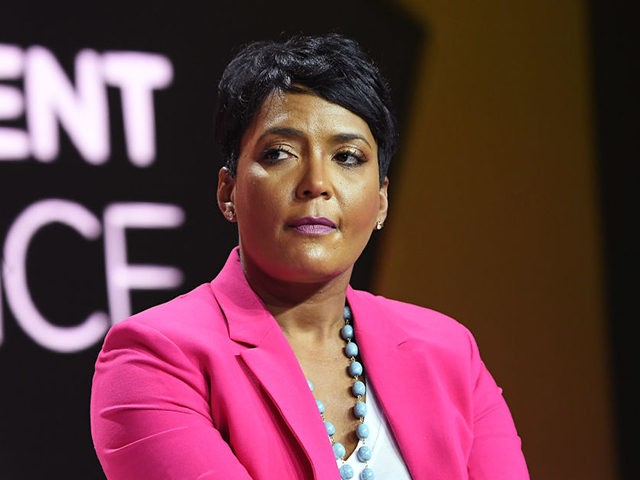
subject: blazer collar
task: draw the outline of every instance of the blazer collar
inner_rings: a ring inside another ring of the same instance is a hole
[[[276,321],[249,285],[242,270],[237,246],[231,253],[225,265],[219,274],[211,283],[212,290],[226,319],[230,338],[234,341],[249,347],[240,351],[239,355],[261,384],[289,427],[293,436],[299,443],[314,471],[315,479],[336,478],[336,462],[328,441],[326,431],[319,415],[313,395],[308,387],[305,377],[294,354]]]
[[[250,287],[243,272],[238,247],[235,247],[231,252],[223,268],[211,284],[212,291],[226,317],[230,338],[237,342],[251,346],[257,346],[261,344],[263,339],[275,328],[280,329],[276,321],[266,308],[261,300]]]

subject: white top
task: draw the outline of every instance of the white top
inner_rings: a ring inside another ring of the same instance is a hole
[[[365,422],[369,428],[369,437],[365,440],[360,440],[354,451],[344,462],[350,465],[354,471],[353,479],[358,479],[362,470],[365,468],[365,464],[359,461],[356,455],[357,449],[366,444],[372,451],[372,458],[368,463],[375,475],[375,480],[412,480],[382,412],[378,406],[372,390],[367,383],[366,394],[367,413],[366,411]],[[337,460],[338,468],[343,464],[343,460]]]

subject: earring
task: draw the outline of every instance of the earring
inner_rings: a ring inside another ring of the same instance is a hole
[[[376,223],[375,228],[376,230],[380,230],[382,229],[384,225],[382,221],[378,220]]]
[[[225,206],[224,217],[229,221],[234,221],[235,217],[235,213],[233,205],[230,201]]]

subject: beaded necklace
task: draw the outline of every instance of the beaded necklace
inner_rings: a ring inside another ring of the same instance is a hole
[[[366,439],[369,435],[369,429],[365,421],[365,416],[367,412],[367,406],[363,399],[366,392],[365,383],[360,379],[363,375],[363,365],[358,359],[359,350],[354,338],[354,330],[352,324],[352,314],[349,306],[344,306],[344,325],[340,331],[341,338],[345,341],[344,355],[350,360],[347,370],[354,381],[351,391],[356,400],[353,410],[354,417],[358,419],[359,423],[356,428],[356,437],[363,442],[356,452],[356,458],[366,465],[360,475],[360,480],[374,480],[374,471],[367,465],[372,455],[371,449],[366,444]],[[336,431],[334,425],[324,417],[325,407],[321,400],[316,399],[316,403],[326,429],[336,459],[340,464],[339,470],[341,480],[347,480],[353,478],[354,474],[353,468],[345,462],[346,448],[334,439]],[[313,393],[314,388],[312,383],[307,378],[307,383]]]

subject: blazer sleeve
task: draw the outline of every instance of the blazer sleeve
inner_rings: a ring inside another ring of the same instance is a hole
[[[502,394],[502,390],[497,384],[480,357],[477,345],[470,333],[472,368],[474,381],[473,390],[473,427],[474,433],[472,447],[469,458],[468,469],[470,480],[529,480],[529,475],[521,445],[521,440],[517,433],[511,413]]]
[[[90,412],[92,437],[98,458],[108,480],[139,480],[143,478],[158,480],[219,480],[232,478],[236,480],[250,480],[251,476],[235,456],[229,445],[211,421],[208,382],[199,365],[165,335],[143,323],[124,321],[113,326],[107,335],[97,360],[92,386]]]

